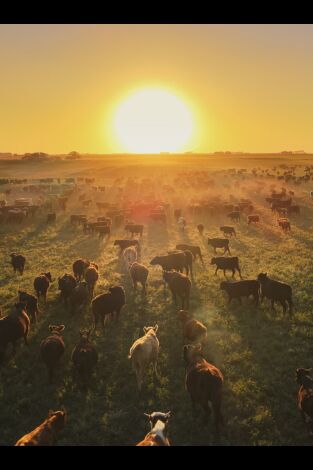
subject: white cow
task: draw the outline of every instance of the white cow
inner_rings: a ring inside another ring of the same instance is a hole
[[[129,268],[137,259],[137,251],[135,246],[131,246],[124,249],[123,254],[124,259],[126,266],[126,268]]]
[[[134,342],[130,350],[128,358],[132,360],[133,369],[135,370],[137,380],[138,390],[141,391],[143,380],[144,377],[150,364],[153,364],[154,370],[155,375],[157,376],[157,362],[159,350],[159,341],[156,335],[158,328],[157,324],[153,327],[144,327],[143,330],[145,334]]]
[[[186,222],[184,218],[185,217],[180,216],[182,217],[179,217],[178,222],[177,221],[178,226],[181,231],[184,231],[185,225],[186,227]]]

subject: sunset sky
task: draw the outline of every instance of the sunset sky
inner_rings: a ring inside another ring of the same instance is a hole
[[[0,152],[23,152],[43,151],[51,153],[64,153],[74,150],[81,152],[100,153],[121,152],[127,150],[113,128],[117,109],[131,94],[147,88],[165,90],[178,98],[192,117],[193,129],[189,141],[182,146],[181,151],[207,152],[220,150],[249,151],[313,150],[313,25],[0,25],[1,86],[0,91]]]

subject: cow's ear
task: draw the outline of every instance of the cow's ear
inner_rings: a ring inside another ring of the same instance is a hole
[[[156,324],[154,328],[154,331],[157,332],[158,330],[158,324]]]
[[[61,332],[65,329],[65,325],[61,324],[63,325],[59,325],[58,330],[60,332]]]
[[[171,416],[171,411],[170,411],[166,413],[166,419],[168,420]]]
[[[143,414],[147,417],[148,417],[149,420],[151,420],[151,415],[146,413]]]
[[[145,333],[146,333],[148,329],[146,328],[148,327],[143,327],[144,334]]]

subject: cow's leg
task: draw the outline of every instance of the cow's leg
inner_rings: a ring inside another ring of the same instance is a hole
[[[139,365],[136,365],[136,377],[137,381],[138,391],[141,392],[142,384],[142,376],[141,371]]]
[[[189,308],[189,294],[187,294],[185,298],[186,304],[187,311]],[[184,307],[183,308],[184,310]]]
[[[217,275],[218,267],[216,267],[215,274],[216,275]]]
[[[229,293],[229,298],[228,303],[231,303],[232,298],[230,294]]]
[[[285,315],[287,307],[286,302],[285,300],[280,300],[280,304],[281,304],[283,308],[283,312]]]
[[[214,415],[214,422],[217,435],[219,435],[220,431],[220,426],[224,424],[223,416],[221,412],[221,401],[219,400],[217,400],[212,403]]]
[[[209,417],[211,413],[211,410],[209,406],[207,400],[206,402],[202,402],[201,405],[204,412],[203,420],[203,424],[206,425],[208,424]]]
[[[232,277],[234,278],[235,273],[235,269],[232,269]]]
[[[241,272],[240,268],[237,268],[240,278],[241,280],[242,278]]]

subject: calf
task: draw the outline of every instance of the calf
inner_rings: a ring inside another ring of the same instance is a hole
[[[80,329],[80,339],[78,343],[74,348],[72,352],[71,359],[73,363],[75,369],[83,382],[87,383],[98,361],[98,354],[95,346],[90,342],[90,338],[91,330],[85,331]]]
[[[37,314],[39,314],[40,313],[38,307],[38,302],[36,297],[24,291],[19,290],[18,293],[20,302],[25,302],[26,304],[26,311],[27,313],[31,318],[34,323],[36,323],[37,319]]]
[[[163,271],[163,280],[167,283],[172,294],[173,300],[177,306],[177,296],[181,298],[182,304],[182,309],[189,308],[189,302],[190,296],[191,282],[189,278],[185,275],[178,272],[172,271]]]
[[[136,374],[138,390],[141,391],[143,380],[144,377],[150,364],[153,364],[154,373],[157,377],[157,362],[159,350],[159,342],[156,333],[158,330],[158,324],[153,327],[143,327],[144,335],[135,341],[130,349],[130,352],[128,358],[132,360],[133,368]]]
[[[37,276],[34,281],[34,288],[36,292],[37,298],[39,299],[41,295],[43,296],[44,300],[44,302],[46,302],[47,292],[52,281],[51,272],[46,272],[48,273],[42,273]]]
[[[258,223],[260,222],[260,218],[259,215],[248,215],[248,225],[250,225],[252,223]]]
[[[231,270],[233,274],[232,275],[233,278],[235,274],[236,269],[238,271],[240,278],[242,278],[241,273],[241,271],[239,267],[239,261],[238,257],[215,257],[211,259],[211,265],[216,265],[215,275],[217,275],[217,273],[219,269],[223,270],[224,274],[224,276],[226,276],[225,271],[227,270]]]
[[[266,273],[260,273],[257,278],[260,284],[261,288],[261,301],[265,297],[271,300],[271,306],[274,310],[274,303],[278,302],[282,305],[284,314],[286,312],[286,301],[289,308],[289,313],[292,314],[292,308],[293,304],[292,299],[292,289],[290,285],[269,278]]]
[[[259,297],[259,282],[255,280],[240,280],[242,281],[231,282],[233,283],[223,281],[220,285],[220,289],[226,291],[229,297],[229,304],[232,299],[238,299],[240,304],[242,304],[241,297],[248,297],[251,295],[253,295],[256,305],[258,305]]]
[[[12,253],[10,254],[11,260],[11,262],[14,272],[18,271],[22,276],[24,270],[26,259],[23,255]]]
[[[225,236],[229,235],[230,236],[234,236],[232,235],[236,236],[236,232],[234,227],[230,226],[222,226],[221,228],[220,226],[220,231],[222,231],[224,235]]]
[[[313,379],[309,375],[312,369],[300,368],[296,370],[296,380],[300,387],[298,394],[298,408],[301,414],[303,420],[308,426],[311,435],[313,435]]]
[[[51,384],[55,373],[55,370],[58,365],[60,360],[64,353],[65,349],[65,344],[61,334],[66,327],[63,325],[50,325],[49,329],[51,333],[48,337],[41,342],[40,347],[40,351],[42,360],[46,364],[48,372],[49,381]]]
[[[47,419],[33,430],[29,433],[25,435],[16,442],[15,446],[52,446],[56,443],[59,432],[63,429],[66,421],[66,411],[54,411],[50,410]]]
[[[204,343],[207,337],[207,328],[202,323],[197,320],[193,319],[191,314],[184,310],[179,310],[178,313],[180,319],[182,323],[183,333],[183,337],[187,339],[188,342],[195,342]]]
[[[102,322],[104,328],[105,325],[105,319],[109,316],[112,318],[115,312],[116,321],[118,321],[120,312],[122,308],[126,302],[125,292],[122,286],[116,286],[109,288],[109,293],[101,294],[95,297],[92,301],[92,311],[94,323],[94,328],[96,328],[100,319]]]
[[[138,281],[142,286],[144,295],[146,292],[146,288],[147,280],[149,272],[148,268],[142,264],[138,263],[139,262],[135,262],[131,264],[130,269],[130,273],[132,280],[134,289],[136,290],[137,289],[137,285]]]
[[[214,253],[216,253],[216,249],[219,248],[224,248],[224,255],[227,251],[230,255],[229,243],[229,239],[213,238],[212,239],[208,238],[208,245],[213,247],[214,249]]]
[[[186,366],[186,376],[185,381],[186,389],[189,393],[194,410],[196,404],[199,404],[202,408],[205,414],[206,421],[211,413],[208,405],[209,400],[212,404],[216,431],[219,433],[220,427],[223,423],[223,417],[221,412],[223,376],[219,369],[205,360],[203,356],[201,345],[188,345],[184,347],[184,358]]]
[[[171,415],[170,410],[168,413],[156,412],[151,413],[150,415],[145,413],[149,420],[151,428],[151,431],[145,436],[144,440],[140,441],[136,446],[171,446],[167,436],[168,434],[168,422]]]
[[[0,319],[0,365],[4,358],[7,347],[10,342],[13,347],[13,351],[15,354],[16,346],[16,341],[21,338],[24,338],[25,345],[28,345],[27,337],[30,329],[30,320],[26,312],[26,302],[19,302],[15,304],[15,311],[11,313],[5,317]]]

